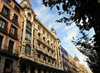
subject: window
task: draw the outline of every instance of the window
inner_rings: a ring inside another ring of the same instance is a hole
[[[40,43],[38,43],[39,48],[40,47]]]
[[[4,72],[5,73],[6,73],[8,68],[10,68],[12,71],[13,67],[13,61],[9,59],[6,59],[5,61]],[[9,69],[9,71],[10,71],[10,70]]]
[[[0,35],[0,50],[2,45],[3,36]]]
[[[17,24],[18,22],[18,16],[15,14],[14,13],[13,19]]]
[[[49,35],[47,33],[47,38],[49,38]]]
[[[28,13],[28,17],[31,17],[31,15],[32,14]]]
[[[43,34],[45,34],[45,31],[43,29]]]
[[[50,59],[48,59],[48,62],[50,62]]]
[[[49,45],[49,40],[47,42]]]
[[[38,37],[40,38],[40,33],[38,33]]]
[[[30,32],[32,27],[32,26],[30,21],[27,20],[26,30],[27,28]]]
[[[35,36],[35,30],[33,30],[33,36]]]
[[[45,49],[45,46],[42,47]]]
[[[31,42],[31,33],[26,30],[26,34],[25,39]]]
[[[14,42],[10,40],[9,42],[8,51],[8,52],[13,53]]]
[[[34,47],[34,39],[33,41],[33,49]]]
[[[1,56],[0,58],[0,63],[1,61]]]
[[[45,37],[43,37],[44,42],[45,41]]]
[[[44,55],[44,61],[46,61],[46,57]]]
[[[16,6],[13,8],[19,13],[20,13],[20,9]]]
[[[10,10],[5,6],[4,5],[2,12],[4,14],[8,16],[9,16],[10,12]]]
[[[25,52],[26,54],[31,55],[31,47],[27,44],[26,43]]]
[[[0,18],[0,28],[7,30],[7,25],[8,23],[4,20]]]
[[[12,25],[11,26],[10,33],[13,35],[17,36],[17,28]]]
[[[38,24],[38,30],[40,30],[40,26]]]
[[[38,54],[38,58],[40,58],[40,54]]]

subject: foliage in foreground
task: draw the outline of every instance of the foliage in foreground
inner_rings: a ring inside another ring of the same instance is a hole
[[[100,41],[99,35],[100,37],[100,33],[97,33],[98,28],[100,31],[100,26],[99,28],[100,22],[100,3],[99,5],[98,0],[43,0],[43,4],[46,6],[50,7],[51,10],[55,5],[58,11],[58,15],[65,15],[65,16],[57,20],[56,21],[56,22],[61,23],[66,23],[67,26],[72,25],[72,24],[74,21],[76,25],[80,30],[81,35],[82,33],[82,37],[79,38],[72,41],[79,51],[85,55],[86,57],[87,55],[87,60],[86,60],[91,70],[95,73],[100,73],[100,68],[99,70],[100,66],[100,43],[99,39]],[[88,34],[85,34],[85,31],[89,31],[92,27],[95,29],[96,34],[92,37],[93,36],[89,37],[88,38]]]

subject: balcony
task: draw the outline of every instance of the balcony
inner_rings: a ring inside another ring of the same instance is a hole
[[[11,57],[17,59],[18,59],[18,50],[13,49],[12,53],[9,49],[8,51],[8,46],[5,45],[0,43],[1,45],[0,50],[0,54],[4,56]],[[13,51],[14,51],[14,52],[13,53]]]
[[[42,48],[41,47],[37,47],[37,50],[43,53],[44,54],[45,54],[54,59],[55,59],[55,56],[48,52]]]
[[[55,51],[52,46],[51,46],[48,44],[43,40],[39,37],[36,39],[39,41],[52,50]]]

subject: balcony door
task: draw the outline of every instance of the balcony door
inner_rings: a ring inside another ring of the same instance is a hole
[[[10,40],[9,43],[8,50],[11,54],[13,51],[14,42]]]
[[[3,36],[0,36],[0,50],[1,48],[3,38]]]

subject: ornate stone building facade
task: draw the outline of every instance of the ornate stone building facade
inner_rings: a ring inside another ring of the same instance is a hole
[[[69,60],[70,72],[73,73],[78,73],[77,70],[77,69],[74,58],[71,58],[73,57],[69,54],[68,53]]]
[[[41,20],[38,19],[37,15],[36,15],[31,7],[31,5],[30,0],[22,0],[20,3],[21,7],[23,8],[23,12],[22,16],[23,20],[22,22],[21,31],[20,44],[19,53],[18,68],[17,67],[18,71],[18,72],[25,73],[63,73],[62,59],[61,55],[60,40],[61,39],[57,38],[56,32],[52,27],[51,31],[43,24]]]
[[[20,28],[22,21],[21,23],[22,17],[22,7],[14,0],[0,0],[0,73],[11,72],[11,71],[16,70],[17,66],[18,56],[19,40],[20,36],[19,37],[20,33]]]
[[[74,59],[75,61],[78,73],[88,73],[87,68],[83,65],[80,64],[79,61],[78,57],[75,55]]]

